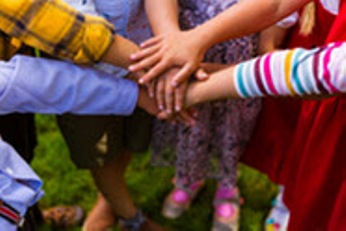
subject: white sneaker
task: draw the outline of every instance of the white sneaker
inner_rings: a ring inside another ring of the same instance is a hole
[[[280,191],[273,203],[273,206],[269,213],[269,214],[265,222],[265,231],[287,231],[290,213],[289,211],[282,200],[283,192],[284,191],[283,187],[280,187]]]

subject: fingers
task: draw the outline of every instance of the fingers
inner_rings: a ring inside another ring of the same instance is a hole
[[[195,71],[195,75],[196,79],[201,80],[201,81],[204,80],[208,79],[209,77],[208,73],[202,68],[198,68],[196,72]]]
[[[192,64],[185,64],[173,78],[172,84],[175,88],[176,87],[180,84],[185,81],[191,76],[195,69]]]
[[[174,108],[176,112],[180,112],[182,109],[184,105],[186,92],[187,88],[187,83],[183,83],[183,84],[174,90],[175,102],[174,101],[175,108]]]
[[[155,54],[153,55],[148,57],[135,64],[129,66],[129,71],[133,72],[137,72],[142,71],[149,68],[154,65],[160,61],[160,57],[159,54]],[[141,78],[142,79],[146,74]]]
[[[187,126],[191,126],[195,125],[196,121],[196,119],[192,114],[185,110],[180,112],[177,115],[178,121],[186,125]]]
[[[175,97],[174,92],[174,88],[170,82],[166,82],[165,87],[165,104],[165,108],[168,114],[170,114],[174,112],[174,99]]]
[[[185,111],[178,114],[169,114],[165,111],[161,111],[156,115],[158,119],[165,120],[172,122],[176,122],[177,121],[187,126],[192,126],[196,123],[196,119],[188,112]]]
[[[156,94],[155,94],[158,107],[160,110],[164,110],[165,108],[165,84],[165,78],[159,78],[156,84]]]
[[[137,52],[133,54],[131,54],[130,59],[133,61],[137,61],[142,60],[142,59],[152,55],[158,52],[159,51],[159,47],[155,46],[151,47],[150,47],[140,50]]]
[[[156,86],[155,82],[151,82],[146,85],[147,87],[148,93],[150,98],[154,98],[155,96],[155,84]]]
[[[152,46],[158,43],[162,40],[162,37],[160,36],[156,36],[154,37],[149,39],[140,44],[140,46],[142,49],[145,48]]]
[[[169,62],[162,60],[161,59],[158,63],[156,62],[159,55],[155,55],[155,57],[152,57],[150,61],[144,65],[139,64],[137,65],[141,65],[144,69],[144,67],[148,67],[152,66],[152,67],[145,75],[140,78],[139,83],[144,84],[148,83],[150,81],[160,75],[166,70],[170,67],[170,66]]]
[[[168,114],[167,112],[163,110],[164,111],[160,111],[156,116],[158,119],[165,120],[169,120],[173,118],[173,115],[172,114]]]

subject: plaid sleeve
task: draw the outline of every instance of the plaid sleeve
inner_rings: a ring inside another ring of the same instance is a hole
[[[70,59],[77,63],[91,63],[99,61],[113,40],[114,29],[111,24],[99,17],[84,15],[78,12],[60,0],[0,0],[0,30],[8,35],[16,38],[28,45],[39,49],[54,56],[64,59]]]

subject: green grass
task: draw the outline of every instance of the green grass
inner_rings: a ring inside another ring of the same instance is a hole
[[[32,164],[33,168],[41,177],[44,182],[44,187],[45,195],[40,201],[40,207],[45,208],[61,204],[70,205],[78,204],[87,211],[90,210],[96,197],[96,189],[88,171],[84,170],[78,170],[71,162],[65,143],[58,130],[55,123],[55,117],[51,116],[36,116],[39,138],[39,144],[36,150],[36,156]],[[170,182],[174,172],[174,168],[155,168],[151,166],[150,159],[150,153],[135,156],[129,168],[126,176],[129,187],[136,203],[148,216],[173,230],[186,231],[208,231],[211,225],[212,215],[212,205],[213,195],[215,188],[215,181],[208,180],[206,186],[197,198],[190,210],[180,218],[174,221],[167,220],[160,215],[161,206],[165,196],[170,190],[172,186]],[[241,231],[262,231],[263,221],[269,209],[271,200],[274,196],[277,190],[276,186],[270,183],[266,177],[258,172],[241,164],[240,167],[239,185],[243,196],[245,200],[241,213]],[[49,231],[53,229],[47,225],[40,227],[40,231]],[[72,231],[78,231],[81,229],[77,227],[67,230]]]

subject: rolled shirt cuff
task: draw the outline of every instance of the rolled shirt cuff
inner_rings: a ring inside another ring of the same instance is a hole
[[[82,36],[82,43],[73,59],[74,62],[79,63],[92,63],[99,62],[110,46],[114,40],[114,29],[111,24],[107,23],[102,18],[94,16],[86,15],[85,18],[85,25],[84,32]],[[78,37],[74,38],[78,40]]]
[[[42,185],[42,181],[31,168],[19,155],[14,149],[14,148],[0,138],[0,153],[1,151],[0,160],[0,200],[1,200],[9,205],[18,212],[21,217],[24,216],[28,208],[34,204],[43,196]],[[0,221],[4,218],[0,217]]]
[[[119,115],[128,115],[132,113],[136,107],[138,95],[138,84],[129,80],[118,78],[112,75],[86,67],[80,67],[73,64],[72,63],[18,55],[8,62],[0,62],[0,114],[5,114],[13,112],[32,112],[48,114],[61,114],[69,112],[74,114]]]

